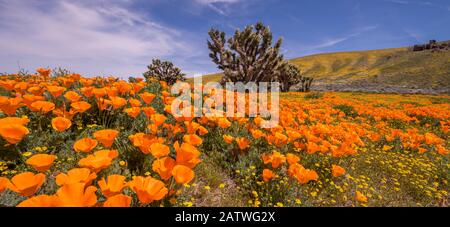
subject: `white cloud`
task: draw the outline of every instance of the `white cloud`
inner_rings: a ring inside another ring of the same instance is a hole
[[[77,72],[91,74],[112,74],[124,77],[133,75],[137,76],[145,70],[145,65],[154,57],[172,57],[182,59],[192,55],[194,48],[193,44],[183,41],[187,35],[159,24],[136,12],[132,12],[121,4],[104,4],[74,3],[70,1],[55,1],[51,2],[35,1],[31,2],[5,1],[0,0],[0,29],[3,33],[0,37],[0,59],[2,70],[17,71],[17,62],[23,67],[32,70],[39,66],[48,66],[52,67],[61,66]]]
[[[229,9],[227,6],[227,5],[235,3],[242,1],[243,0],[196,0],[194,1],[198,3],[207,6],[214,11],[219,14],[224,16],[228,16],[229,14]]]
[[[302,48],[305,51],[310,51],[320,49],[327,47],[333,46],[337,44],[341,43],[355,37],[357,37],[361,35],[366,32],[368,32],[374,30],[379,27],[377,26],[379,25],[369,25],[371,26],[367,26],[357,29],[357,31],[341,37],[329,38],[322,41],[321,43],[312,45]]]

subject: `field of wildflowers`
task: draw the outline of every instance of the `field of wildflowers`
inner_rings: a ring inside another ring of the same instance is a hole
[[[115,78],[86,78],[76,74],[50,76],[51,70],[41,68],[33,75],[0,75],[0,206],[269,206],[449,206],[450,176],[449,143],[450,117],[450,96],[400,95],[352,93],[282,93],[280,100],[280,121],[277,127],[266,129],[258,127],[262,117],[249,118],[177,117],[171,114],[171,104],[175,98],[166,82],[135,80],[126,81]]]

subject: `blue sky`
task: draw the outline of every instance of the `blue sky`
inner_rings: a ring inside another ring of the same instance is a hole
[[[80,1],[58,0],[0,0],[0,72],[16,72],[19,67],[32,71],[39,66],[52,67],[60,66],[85,75],[113,75],[125,78],[129,76],[140,76],[153,57],[171,60],[187,74],[194,75],[217,72],[217,67],[209,60],[206,42],[209,28],[216,27],[231,35],[238,28],[260,21],[270,26],[275,38],[283,37],[284,41],[282,52],[287,59],[316,53],[372,49],[405,46],[426,42],[430,39],[450,40],[450,0],[238,0],[107,0],[102,1],[84,0]]]

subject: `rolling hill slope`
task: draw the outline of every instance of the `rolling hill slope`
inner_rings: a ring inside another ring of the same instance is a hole
[[[427,93],[440,92],[449,92],[450,88],[450,50],[430,51],[431,50],[413,52],[407,47],[402,48],[396,48],[375,50],[331,53],[318,54],[292,59],[289,61],[299,67],[303,75],[315,78],[312,86],[312,90],[366,91],[377,92]],[[221,73],[203,76],[205,81],[216,81],[220,79]]]

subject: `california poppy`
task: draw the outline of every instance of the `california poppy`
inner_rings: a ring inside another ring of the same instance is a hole
[[[224,141],[228,144],[232,143],[232,142],[234,139],[234,137],[230,135],[226,135],[228,134],[224,135],[223,136]]]
[[[73,102],[71,105],[71,106],[75,111],[75,112],[79,113],[83,113],[84,112],[90,108],[91,108],[91,105],[88,103],[84,101],[80,101],[76,102]]]
[[[250,142],[247,138],[243,137],[238,137],[240,138],[236,138],[236,141],[240,150],[244,150],[249,146]]]
[[[150,150],[152,155],[157,158],[163,157],[168,155],[170,151],[170,148],[166,145],[159,143],[153,143],[152,145],[151,143]]]
[[[116,96],[117,97],[112,97],[110,98],[112,106],[113,106],[113,109],[118,109],[124,106],[125,104],[126,106],[127,101],[123,98]]]
[[[219,126],[220,127],[224,129],[229,127],[231,126],[231,122],[226,119],[228,118],[219,118],[217,122]]]
[[[286,156],[286,159],[289,165],[296,163],[300,161],[300,157],[294,154],[290,153],[289,152]]]
[[[168,180],[172,175],[172,170],[175,165],[175,160],[170,157],[164,157],[162,158],[161,158],[154,160],[152,166],[152,170],[159,174],[162,180]]]
[[[57,118],[53,118],[51,122],[53,129],[54,129],[59,132],[62,132],[71,127],[72,124],[70,120],[66,118],[62,117],[55,117]]]
[[[160,200],[166,196],[168,192],[168,190],[165,186],[163,182],[155,179],[149,176],[147,177],[138,176],[128,183],[130,188],[137,194],[139,201],[143,204],[148,204],[156,200]]]
[[[187,134],[189,135],[184,135],[183,138],[184,142],[188,143],[194,146],[198,146],[202,144],[202,139],[198,136],[195,134]]]
[[[183,165],[176,165],[172,170],[172,174],[175,180],[178,184],[184,184],[188,183],[195,177],[195,173],[192,170],[192,169]]]
[[[16,206],[19,207],[55,207],[59,205],[60,203],[58,197],[54,195],[38,195],[25,200],[21,202]]]
[[[124,109],[124,112],[128,114],[130,117],[134,118],[138,117],[141,112],[141,108],[139,107],[130,107],[132,108],[128,108]]]
[[[95,193],[98,189],[96,187],[92,186],[85,187],[85,184],[81,183],[75,183],[71,184],[65,184],[57,190],[56,195],[58,198],[58,206],[67,207],[89,207],[94,206],[97,202],[97,197]]]
[[[131,197],[123,194],[118,194],[107,198],[107,200],[103,203],[103,207],[130,207],[132,199]]]
[[[22,118],[16,117],[5,117],[0,119],[0,125],[13,124],[18,124],[24,126],[29,123],[29,119],[26,117],[20,117]]]
[[[66,89],[66,88],[58,86],[47,86],[47,91],[54,97],[58,97],[62,95],[62,94]]]
[[[92,183],[93,180],[97,178],[97,177],[96,173],[91,172],[89,169],[85,168],[75,168],[68,171],[67,174],[63,173],[61,173],[56,176],[56,184],[60,186],[67,184],[82,183],[88,186]]]
[[[2,193],[7,187],[10,183],[9,179],[8,179],[4,177],[0,177],[0,193]]]
[[[13,144],[19,143],[23,138],[24,136],[29,134],[29,130],[27,128],[20,124],[3,124],[1,125],[0,126],[0,136],[5,139],[8,143]]]
[[[332,167],[332,174],[334,177],[338,177],[344,174],[345,174],[346,170],[345,172],[345,169],[340,166],[336,165],[333,164]]]
[[[83,138],[78,140],[74,143],[73,147],[76,152],[80,152],[87,153],[91,151],[97,146],[98,142],[97,140],[89,138]]]
[[[264,164],[266,164],[271,163],[272,167],[273,168],[277,168],[282,164],[286,162],[286,157],[279,152],[275,151],[273,151],[273,153],[271,155],[265,154],[262,155],[262,157]]]
[[[139,95],[146,104],[148,105],[152,102],[155,97],[155,94],[153,94],[148,92],[144,92],[140,94]]]
[[[95,132],[93,135],[95,139],[96,139],[106,147],[108,148],[111,147],[115,139],[119,133],[119,131],[111,129],[103,129],[105,130],[100,130]]]
[[[111,164],[113,159],[117,157],[119,155],[118,154],[117,150],[99,150],[101,151],[96,151],[93,155],[89,155],[85,158],[83,158],[77,163],[82,167],[88,168],[97,173],[98,172],[105,168],[109,167]]]
[[[40,172],[44,172],[48,170],[51,166],[56,158],[56,156],[55,155],[41,154],[36,154],[34,155],[28,159],[27,159],[26,163],[32,166],[33,166],[33,168]]]
[[[131,107],[138,107],[142,106],[142,103],[137,99],[133,98],[129,98],[128,101]]]
[[[355,199],[359,202],[367,202],[368,199],[367,198],[365,195],[358,191],[356,191]]]
[[[274,177],[275,177],[275,175],[272,171],[268,169],[264,169],[262,175],[264,182],[268,182],[269,181]]]
[[[55,104],[51,102],[45,101],[36,101],[31,104],[31,110],[38,112],[47,113],[55,109]]]
[[[77,92],[73,91],[69,91],[65,93],[64,96],[65,98],[71,102],[76,102],[80,100],[82,98]]]
[[[153,123],[157,126],[162,125],[165,121],[168,118],[162,114],[152,114],[154,115],[150,115],[152,116],[150,117]]]
[[[183,143],[180,148],[178,142],[175,142],[174,147],[176,151],[176,163],[179,164],[184,165],[190,168],[194,168],[200,161],[199,157],[200,153],[197,149],[197,148],[187,143]]]
[[[11,180],[9,186],[8,184],[7,188],[23,196],[29,197],[36,193],[45,181],[45,175],[41,173],[37,174],[35,174],[31,172],[24,172],[14,176]]]
[[[104,178],[97,182],[102,192],[106,197],[110,197],[121,193],[122,191],[126,186],[125,177],[121,175],[113,174],[115,175],[109,175],[106,181]]]

